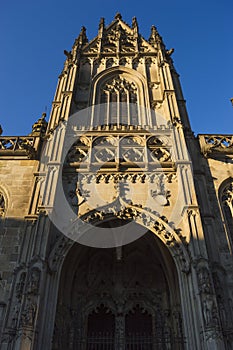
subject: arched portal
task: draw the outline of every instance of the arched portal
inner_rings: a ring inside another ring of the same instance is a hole
[[[111,350],[128,349],[132,350],[143,349],[147,350],[168,349],[184,349],[184,343],[178,277],[174,262],[167,248],[150,230],[140,239],[122,247],[106,249],[88,247],[75,243],[69,251],[66,257],[62,268],[59,288],[52,350],[68,349],[73,350]]]

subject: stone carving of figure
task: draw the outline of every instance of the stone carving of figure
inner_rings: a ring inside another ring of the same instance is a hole
[[[37,269],[32,269],[30,273],[28,285],[27,292],[28,294],[32,294],[36,295],[37,294],[39,289],[40,275],[40,271]]]
[[[22,295],[24,287],[26,275],[26,273],[22,272],[24,273],[21,273],[19,281],[16,285],[16,296],[18,300],[19,298],[19,301],[22,297]]]
[[[213,326],[217,323],[216,314],[216,303],[215,298],[213,294],[213,290],[211,284],[209,272],[207,268],[203,267],[199,269],[198,274],[198,281],[199,289],[201,296],[202,307],[203,311],[203,315],[206,327],[207,326]]]
[[[208,326],[212,324],[213,322],[214,304],[214,300],[212,295],[207,294],[207,295],[204,296],[202,301],[203,307],[203,311],[205,322],[206,325]]]
[[[13,311],[12,322],[11,324],[12,328],[16,328],[17,326],[18,318],[19,314],[20,304],[18,303],[14,306]]]
[[[35,319],[36,312],[37,308],[36,303],[35,304],[32,300],[28,299],[26,305],[26,306],[22,314],[21,321],[23,326],[33,326]]]
[[[202,267],[198,272],[198,279],[199,289],[201,293],[210,293],[211,291],[211,286],[210,282],[209,273],[207,269],[208,268]]]

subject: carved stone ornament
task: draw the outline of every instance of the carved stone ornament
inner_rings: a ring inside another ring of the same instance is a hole
[[[25,284],[26,274],[27,273],[23,272],[20,275],[20,277],[18,283],[16,285],[16,298],[19,300],[23,299],[22,298],[24,288]]]
[[[37,295],[39,291],[40,279],[40,270],[36,268],[34,268],[30,271],[29,275],[29,279],[27,285],[27,294]]]
[[[171,159],[171,155],[169,151],[167,149],[163,148],[157,148],[153,150],[152,150],[150,155],[153,160],[159,160],[160,162],[164,162],[172,160]]]
[[[149,208],[142,209],[136,206],[128,206],[128,204],[121,200],[117,199],[115,202],[101,208],[100,207],[98,211],[96,210],[91,211],[81,217],[82,221],[87,223],[94,224],[104,220],[111,215],[117,218],[125,220],[133,220],[137,223],[141,224],[149,229],[153,232],[155,232],[160,236],[162,240],[173,252],[172,254],[177,258],[182,267],[182,271],[187,272],[189,271],[190,267],[189,253],[186,249],[186,245],[185,236],[184,238],[179,230],[175,230],[174,229],[172,233],[165,216],[159,219],[159,213],[155,212],[155,213]],[[78,227],[75,227],[75,222],[72,229],[76,232],[81,232],[82,228],[79,221]]]
[[[6,209],[6,204],[4,195],[1,193],[0,194],[0,218],[4,216]]]
[[[225,187],[222,193],[222,201],[223,205],[229,208],[232,216],[233,216],[233,182],[231,182]]]
[[[103,91],[116,92],[127,92],[136,93],[137,89],[136,83],[127,81],[125,78],[119,75],[107,82],[103,88]]]
[[[37,308],[37,304],[32,300],[29,297],[26,302],[25,308],[24,309],[21,315],[21,322],[22,326],[33,326],[34,324]]]
[[[202,305],[203,317],[205,322],[205,326],[208,327],[213,327],[215,328],[218,324],[218,316],[217,311],[216,300],[214,294],[213,288],[210,277],[210,273],[207,267],[203,266],[199,268],[197,273],[199,290],[200,292],[200,296]]]
[[[211,155],[224,155],[233,154],[233,136],[231,135],[199,135],[200,142],[201,146],[201,150],[204,155],[204,156]]]
[[[35,141],[35,137],[33,136],[29,136],[27,137],[0,137],[0,152],[5,151],[9,152],[10,151],[20,153],[22,153],[22,155],[26,154],[27,155],[29,159],[33,159],[36,155],[36,151],[34,147]]]

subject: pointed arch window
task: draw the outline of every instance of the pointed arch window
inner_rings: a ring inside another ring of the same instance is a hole
[[[5,198],[3,194],[3,193],[0,192],[0,218],[4,216],[5,215],[6,207],[6,203]]]
[[[88,317],[87,345],[87,350],[96,350],[100,349],[107,350],[114,350],[114,342],[115,320],[114,315],[110,311],[110,310],[102,305],[95,309]]]
[[[114,124],[119,125],[123,124],[130,125],[138,124],[138,89],[136,84],[132,81],[127,80],[123,75],[117,75],[110,79],[102,85],[101,89],[100,102],[105,104],[105,108],[102,112],[102,116],[103,124],[109,125],[110,124]]]
[[[145,310],[141,308],[138,305],[126,315],[125,322],[125,337],[126,349],[139,349],[152,350],[153,343],[152,336],[153,331],[152,330],[152,316]]]

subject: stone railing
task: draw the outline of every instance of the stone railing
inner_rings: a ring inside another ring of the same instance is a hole
[[[202,153],[206,156],[215,155],[228,155],[232,154],[233,156],[233,135],[224,135],[206,134],[204,135],[202,134],[198,135]]]
[[[31,159],[35,159],[37,156],[39,148],[40,142],[40,138],[35,136],[12,136],[14,137],[8,136],[0,136],[0,157],[9,156],[22,156]]]

